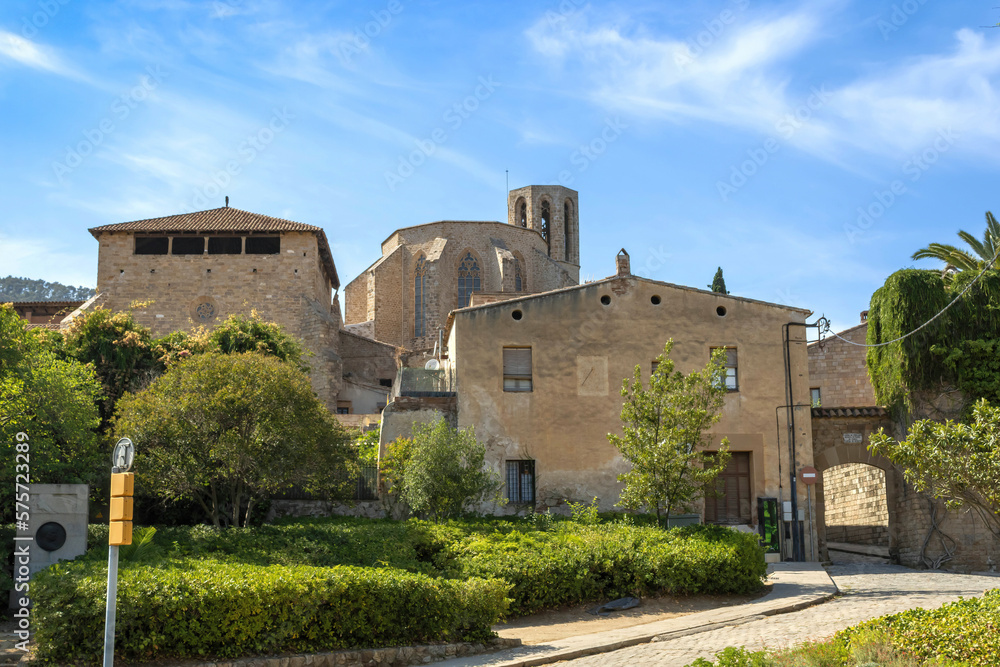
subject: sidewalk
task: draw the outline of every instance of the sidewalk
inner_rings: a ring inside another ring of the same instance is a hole
[[[660,641],[740,624],[772,615],[795,611],[831,599],[837,592],[837,587],[819,563],[779,563],[768,565],[769,582],[773,584],[772,590],[765,596],[748,604],[717,609],[631,627],[568,638],[547,643],[520,647],[489,654],[443,661],[434,664],[443,667],[528,667],[617,650],[625,647],[652,641]]]

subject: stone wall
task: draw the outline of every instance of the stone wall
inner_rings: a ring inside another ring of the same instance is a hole
[[[865,360],[866,348],[852,345],[832,336],[820,342],[812,343],[808,346],[810,387],[821,389],[821,406],[826,407],[843,407],[876,406],[874,392],[867,374]],[[867,324],[862,324],[837,334],[843,338],[858,343],[865,343],[867,334]]]
[[[826,535],[828,541],[889,546],[888,525],[889,521],[886,497],[885,474],[881,469],[869,465],[855,463],[836,466],[824,472],[822,478],[826,502],[825,507]]]

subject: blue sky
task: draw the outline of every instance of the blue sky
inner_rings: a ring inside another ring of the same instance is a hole
[[[914,264],[909,255],[931,241],[956,242],[959,228],[981,236],[1000,172],[1000,28],[1000,10],[985,2],[886,1],[538,2],[191,0],[5,0],[0,18],[0,273],[94,286],[98,248],[87,227],[221,206],[226,194],[235,207],[324,227],[345,284],[379,256],[379,243],[396,228],[443,219],[506,220],[505,169],[511,186],[559,183],[580,191],[582,278],[597,279],[614,273],[614,254],[623,245],[631,254],[634,274],[704,288],[721,265],[732,294],[804,307],[832,318],[836,330],[851,326],[889,273]]]

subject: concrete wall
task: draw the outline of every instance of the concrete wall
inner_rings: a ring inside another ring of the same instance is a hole
[[[322,265],[316,236],[310,232],[282,232],[280,253],[275,255],[134,255],[134,234],[125,232],[106,232],[99,237],[98,286],[101,296],[96,305],[118,311],[129,310],[137,301],[146,303],[133,309],[134,318],[158,336],[179,330],[190,330],[198,326],[213,327],[232,314],[257,311],[263,319],[279,323],[292,335],[302,340],[312,355],[306,362],[312,367],[311,380],[317,393],[332,410],[339,392],[342,373],[339,346],[340,312],[331,302],[332,284]],[[209,304],[212,315],[205,317],[207,310],[198,311],[199,304]]]
[[[459,427],[474,426],[480,439],[487,444],[489,460],[501,473],[505,460],[531,459],[535,460],[537,506],[556,506],[567,500],[586,502],[597,495],[602,509],[611,509],[618,499],[621,486],[616,478],[628,465],[606,438],[608,432],[620,432],[621,382],[639,366],[644,383],[649,381],[651,363],[671,336],[676,341],[672,355],[678,371],[689,372],[706,366],[712,347],[737,347],[740,388],[726,397],[721,422],[711,431],[712,447],[726,435],[733,451],[751,452],[751,496],[779,496],[779,456],[787,472],[786,447],[778,445],[774,408],[785,404],[782,325],[790,321],[804,322],[806,312],[627,276],[542,295],[457,311],[448,344],[450,360],[457,368]],[[506,346],[532,346],[533,390],[525,393],[503,392],[502,348]],[[799,403],[808,397],[807,360],[802,328],[792,327],[793,393]],[[811,425],[808,409],[797,416],[799,465],[812,463]],[[717,307],[726,308],[724,317],[717,314]]]

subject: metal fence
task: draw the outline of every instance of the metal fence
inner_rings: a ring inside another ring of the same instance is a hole
[[[366,500],[378,500],[378,467],[374,465],[361,466],[358,476],[350,482],[352,488],[346,499],[359,501]],[[308,492],[298,484],[285,491],[271,495],[271,499],[276,500],[327,500],[322,496]]]

